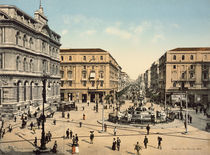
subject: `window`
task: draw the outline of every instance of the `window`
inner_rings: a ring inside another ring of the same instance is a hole
[[[184,79],[185,77],[185,73],[182,73],[181,78]]]
[[[86,60],[86,56],[83,56],[83,60]]]
[[[194,73],[190,73],[190,78],[193,78],[194,77]]]
[[[68,79],[72,79],[72,71],[68,71],[67,75],[68,73]]]
[[[61,87],[63,87],[64,83],[64,81],[61,81]]]
[[[0,69],[3,68],[3,62],[2,53],[0,53]]]
[[[86,81],[83,81],[83,86],[86,87]]]
[[[94,69],[94,66],[92,66],[92,69]]]
[[[61,61],[63,61],[63,56],[61,56]]]
[[[194,58],[194,56],[192,54],[190,57],[190,60],[193,60]]]
[[[203,87],[207,87],[207,83],[205,82],[203,82]]]
[[[25,34],[23,37],[23,47],[26,47],[27,38]]]
[[[101,87],[103,87],[103,83],[105,82],[101,81],[100,84]]]
[[[103,56],[100,56],[100,60],[103,60]]]
[[[72,85],[72,81],[69,81],[68,83],[71,88]]]
[[[173,85],[173,87],[176,87],[176,82],[174,82]]]
[[[208,75],[205,71],[205,73],[203,73],[203,79],[208,79]]]
[[[60,71],[61,79],[64,78],[64,71]]]
[[[31,58],[29,65],[29,71],[32,72],[33,72],[33,60]]]
[[[82,76],[85,80],[86,76],[86,72],[83,72],[82,75]]]
[[[16,61],[16,70],[19,70],[19,63],[20,59],[19,56],[17,56]]]
[[[173,60],[176,60],[176,55],[174,55],[173,58]]]
[[[190,68],[191,70],[195,68],[194,67],[193,65],[190,65]]]
[[[176,65],[173,65],[173,69],[176,69]]]
[[[26,71],[26,58],[24,58],[23,65],[23,71]]]
[[[20,32],[17,32],[15,38],[16,36],[16,45],[20,44],[19,43]]]
[[[182,60],[185,60],[185,56],[183,54],[182,56]]]
[[[95,81],[92,81],[91,84],[92,87],[96,86],[95,85]]]
[[[95,56],[92,56],[92,60],[95,60]]]
[[[86,66],[83,66],[84,71],[86,68]]]
[[[34,39],[30,38],[29,43],[29,47],[32,48],[33,40]]]
[[[72,60],[72,56],[69,56],[69,60],[71,61]]]
[[[194,83],[192,82],[190,82],[190,87],[194,87]]]
[[[103,72],[100,72],[100,78],[103,78],[104,77]]]

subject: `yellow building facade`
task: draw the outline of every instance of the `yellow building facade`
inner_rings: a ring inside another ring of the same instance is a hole
[[[104,50],[100,49],[60,49],[60,59],[61,65],[60,69],[61,77],[61,100],[66,101],[74,101],[86,103],[87,102],[103,102],[106,95],[111,95],[114,99],[115,93],[118,89],[119,74],[121,70],[121,68],[116,61],[111,55],[110,53]]]

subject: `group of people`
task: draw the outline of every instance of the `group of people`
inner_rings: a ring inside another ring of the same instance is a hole
[[[66,138],[69,139],[70,138],[71,139],[73,135],[73,134],[72,130],[69,130],[69,127],[66,131]]]
[[[121,141],[119,137],[116,138],[118,139],[113,138],[112,149],[113,150],[115,151],[117,149],[119,152],[120,148]]]

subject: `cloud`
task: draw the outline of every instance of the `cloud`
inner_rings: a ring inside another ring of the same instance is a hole
[[[165,38],[163,34],[155,34],[152,40],[153,43],[156,43],[161,40],[164,40]]]
[[[64,35],[65,35],[69,32],[67,31],[69,30],[66,29],[62,30],[61,34]]]
[[[176,24],[172,24],[173,29],[174,28],[178,28],[176,29],[180,28],[180,25]]]
[[[92,35],[96,33],[98,31],[94,30],[88,30],[84,33],[88,35]]]
[[[125,30],[123,30],[117,27],[107,27],[105,30],[106,33],[109,34],[117,36],[124,39],[130,39],[132,35],[132,34]]]

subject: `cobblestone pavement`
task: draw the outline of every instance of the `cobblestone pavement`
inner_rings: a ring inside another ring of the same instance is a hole
[[[71,154],[71,146],[72,140],[64,138],[66,131],[68,128],[73,131],[73,134],[78,134],[79,138],[79,145],[80,155],[113,155],[111,154],[120,155],[131,155],[135,154],[134,146],[138,140],[142,147],[141,154],[146,155],[150,154],[155,155],[161,154],[180,155],[196,155],[200,154],[205,155],[210,154],[209,148],[210,146],[210,133],[203,130],[203,127],[197,127],[200,123],[205,125],[205,117],[200,114],[195,114],[194,110],[189,110],[192,115],[194,124],[188,126],[188,134],[183,134],[185,130],[183,122],[179,120],[175,120],[174,122],[163,124],[158,124],[154,126],[151,126],[151,130],[149,135],[147,135],[149,141],[147,150],[144,148],[143,142],[146,132],[145,128],[124,125],[120,125],[107,122],[108,126],[107,132],[100,132],[102,128],[100,123],[102,114],[102,106],[99,104],[99,111],[97,114],[93,109],[94,104],[92,102],[90,105],[79,103],[78,106],[78,111],[70,111],[70,119],[64,118],[61,117],[61,112],[56,112],[53,119],[51,118],[47,119],[46,124],[46,132],[51,131],[53,137],[52,141],[47,144],[47,147],[52,148],[55,140],[57,140],[58,146],[58,154]],[[34,118],[27,122],[28,128],[20,129],[21,122],[19,117],[16,123],[12,120],[5,121],[5,126],[12,125],[14,129],[11,133],[7,132],[2,140],[0,140],[0,154],[6,154],[25,155],[32,154],[32,151],[36,149],[33,144],[36,135],[38,139],[38,146],[40,145],[41,129],[36,129],[35,135],[30,129],[29,125],[31,121],[35,122]],[[121,142],[120,151],[114,151],[111,149],[113,138],[115,138],[120,136]],[[162,150],[157,149],[157,137],[159,136],[163,137],[162,146]],[[95,136],[94,140],[94,144],[90,144],[89,139],[90,131],[94,131]],[[131,101],[126,101],[126,104],[121,109],[125,109],[132,105]],[[105,121],[108,117],[108,114],[113,110],[108,108],[105,112]],[[113,136],[113,127],[117,126],[117,136]],[[57,121],[56,125],[53,125],[53,121],[54,117]],[[82,119],[84,112],[86,116],[86,120]],[[82,122],[82,128],[79,127],[79,122]],[[81,110],[84,105],[85,111]]]

